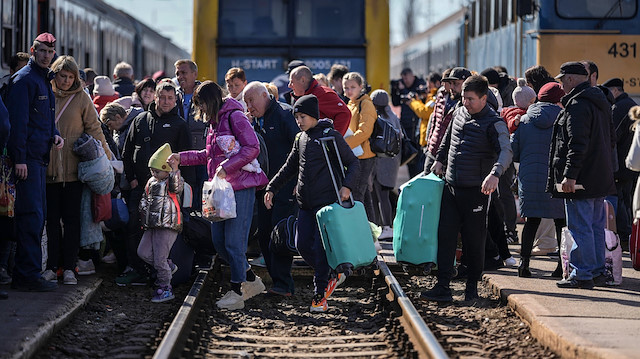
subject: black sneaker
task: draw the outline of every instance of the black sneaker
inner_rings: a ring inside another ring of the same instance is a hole
[[[470,290],[465,290],[465,296],[464,300],[467,301],[471,301],[480,299],[480,298],[478,294],[477,289],[474,289]]]
[[[58,287],[57,283],[50,282],[40,277],[38,280],[29,282],[18,282],[14,281],[11,286],[11,288],[16,289],[20,291],[33,292],[44,292],[53,291],[57,289]]]
[[[594,282],[592,279],[586,280],[568,279],[564,279],[562,280],[557,282],[557,287],[562,288],[574,288],[589,289],[593,289],[594,287]]]
[[[452,302],[453,300],[451,290],[452,289],[436,284],[433,288],[427,291],[421,293],[420,299],[425,301],[448,302]]]
[[[607,277],[603,274],[599,274],[599,275],[593,278],[594,285],[597,286],[602,287],[607,285]]]

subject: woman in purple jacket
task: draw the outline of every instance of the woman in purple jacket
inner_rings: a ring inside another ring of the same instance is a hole
[[[194,91],[193,100],[198,109],[197,118],[209,124],[205,149],[180,152],[172,155],[182,166],[206,165],[210,181],[216,176],[226,179],[232,186],[235,193],[237,218],[212,223],[212,241],[217,252],[231,267],[231,289],[216,304],[218,308],[235,310],[244,308],[244,301],[262,292],[265,288],[260,278],[255,275],[246,259],[246,253],[249,231],[252,219],[256,187],[263,187],[269,182],[263,171],[252,172],[242,169],[258,157],[260,148],[258,139],[248,119],[244,114],[242,105],[233,98],[222,98],[222,90],[215,82],[205,81]],[[228,158],[216,141],[217,137],[233,135],[241,147],[238,153]]]

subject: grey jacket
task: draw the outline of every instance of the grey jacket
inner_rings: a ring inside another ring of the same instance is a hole
[[[180,198],[182,194],[184,186],[184,181],[179,170],[171,173],[167,179],[159,181],[153,176],[148,180],[147,184],[139,206],[141,217],[141,222],[145,229],[158,228],[165,228],[177,231],[181,231],[183,222],[180,210]]]

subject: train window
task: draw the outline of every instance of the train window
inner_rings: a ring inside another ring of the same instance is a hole
[[[249,38],[282,38],[287,36],[287,1],[283,0],[256,0],[248,1],[226,0],[221,0],[220,5],[219,38],[224,39]]]
[[[14,23],[14,1],[12,0],[2,0],[2,22],[3,26]]]
[[[349,40],[360,40],[364,39],[364,6],[363,1],[359,1],[327,0],[323,1],[297,0],[294,5],[295,33],[295,37],[306,38],[317,38]]]
[[[563,18],[582,19],[598,19],[602,18],[621,19],[628,19],[634,17],[637,12],[637,0],[556,0],[556,10],[559,16]]]
[[[500,3],[501,5],[501,0],[494,0],[493,3],[493,24],[492,28],[494,29],[498,29],[501,25],[501,13],[500,15],[501,8]]]

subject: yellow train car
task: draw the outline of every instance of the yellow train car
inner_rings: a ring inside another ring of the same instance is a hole
[[[200,80],[208,79],[222,83],[227,69],[231,67],[243,67],[249,81],[272,81],[278,78],[282,79],[289,61],[300,58],[315,73],[327,73],[332,65],[337,63],[346,65],[350,70],[362,73],[374,89],[378,88],[389,89],[389,0],[326,0],[320,1],[300,0],[194,0],[193,59],[198,65]]]

